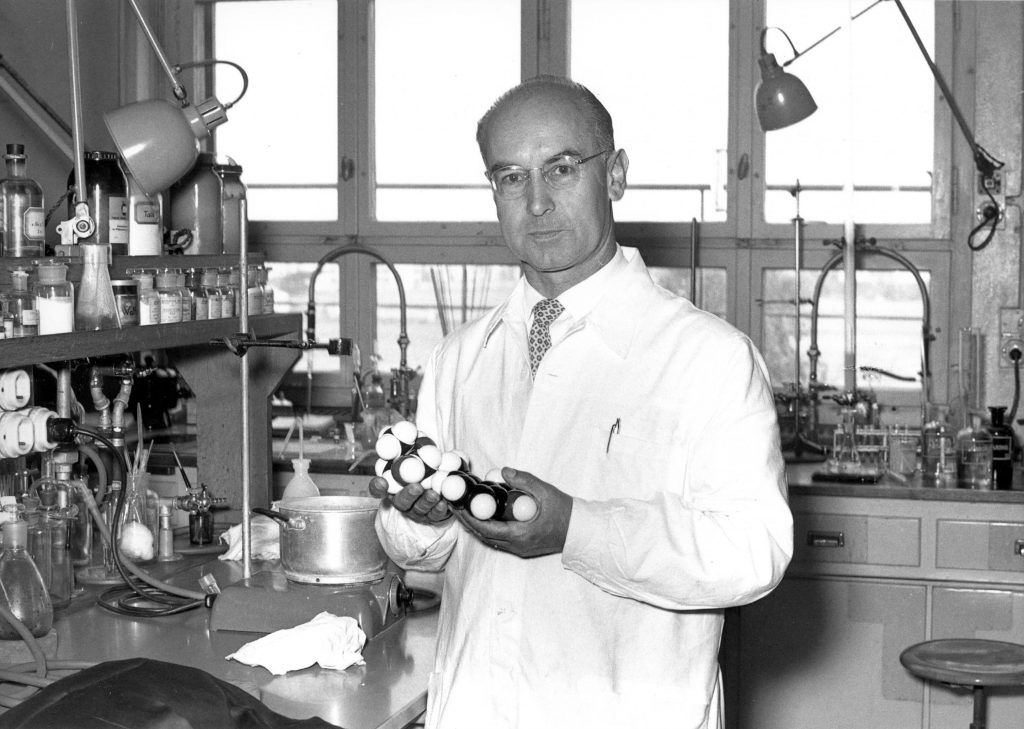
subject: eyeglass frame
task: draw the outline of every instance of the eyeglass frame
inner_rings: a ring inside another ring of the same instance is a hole
[[[568,152],[550,157],[543,165],[532,168],[525,168],[519,165],[504,165],[493,170],[484,170],[484,175],[490,184],[492,191],[502,199],[513,200],[521,198],[527,188],[524,184],[522,193],[511,197],[502,197],[498,191],[494,177],[498,173],[504,170],[518,169],[526,173],[528,179],[532,180],[532,171],[539,171],[544,182],[553,189],[572,189],[578,184],[578,180],[569,187],[558,187],[549,181],[544,171],[544,167],[553,162],[567,158],[573,161],[577,168],[594,159],[608,153],[615,152],[615,148],[608,148],[589,156],[580,158],[576,155]]]

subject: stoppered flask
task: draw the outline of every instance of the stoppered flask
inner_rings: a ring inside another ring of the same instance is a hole
[[[961,430],[957,435],[956,452],[957,456],[957,487],[975,490],[990,490],[992,486],[992,439],[988,432],[981,428],[978,417],[972,417],[969,425]]]
[[[45,217],[44,197],[40,184],[26,175],[27,161],[23,144],[7,144],[5,157],[6,177],[0,181],[0,255],[10,257],[40,257],[44,255]]]

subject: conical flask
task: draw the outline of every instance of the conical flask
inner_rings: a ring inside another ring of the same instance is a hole
[[[118,310],[113,293],[108,269],[109,257],[107,246],[102,245],[81,243],[83,265],[81,281],[75,313],[75,331],[88,331],[104,329],[115,329],[121,327]]]
[[[53,621],[53,609],[50,597],[39,570],[26,549],[28,540],[28,524],[24,521],[13,521],[3,524],[4,551],[0,555],[0,602],[36,637],[43,637],[50,631]],[[21,640],[21,635],[5,620],[0,620],[0,640]]]

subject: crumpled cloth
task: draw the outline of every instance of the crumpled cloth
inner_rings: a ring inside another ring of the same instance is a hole
[[[250,521],[251,543],[251,558],[255,560],[274,560],[280,558],[280,524],[272,518],[261,515],[252,516]],[[242,535],[242,524],[238,524],[231,527],[220,535],[220,540],[228,545],[228,549],[217,557],[221,560],[241,560],[243,556]]]
[[[337,616],[327,612],[322,612],[309,621],[295,627],[276,631],[244,645],[235,652],[225,657],[253,666],[262,666],[275,675],[281,675],[294,670],[300,670],[316,664],[327,669],[343,670],[353,665],[365,665],[361,652],[367,637],[354,618],[347,616]]]

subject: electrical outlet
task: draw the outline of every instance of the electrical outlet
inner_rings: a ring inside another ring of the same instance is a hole
[[[999,359],[999,366],[1003,368],[1013,368],[1014,361],[1009,354],[1015,350],[1024,355],[1024,310],[1018,309],[1002,308],[999,313],[1000,320],[999,325],[1000,340]]]
[[[1001,229],[1005,227],[1005,201],[1002,170],[993,170],[989,175],[978,172],[977,183],[977,190],[975,216],[979,223],[983,223],[996,217],[996,227]]]

